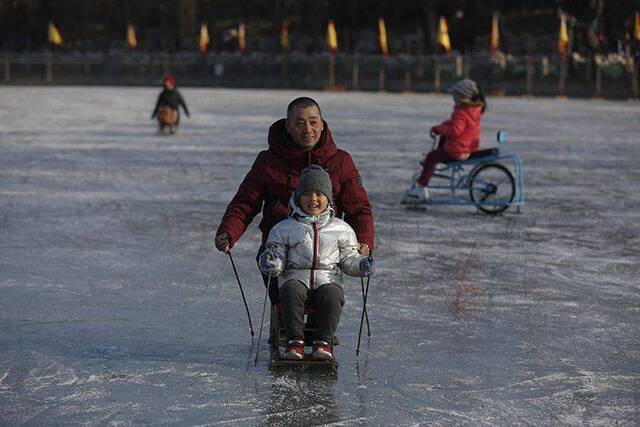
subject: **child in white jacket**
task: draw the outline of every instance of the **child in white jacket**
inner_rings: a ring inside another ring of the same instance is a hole
[[[311,357],[315,359],[333,359],[330,343],[335,334],[344,302],[343,273],[356,277],[372,275],[373,269],[373,259],[359,255],[359,245],[355,232],[347,223],[336,217],[331,205],[332,187],[330,175],[319,166],[313,165],[304,169],[301,173],[297,188],[289,203],[289,217],[276,225],[271,231],[259,260],[259,265],[262,272],[273,277],[280,275],[280,300],[283,322],[289,341],[282,358],[296,360],[304,359],[304,309],[310,297],[318,311],[316,333]]]

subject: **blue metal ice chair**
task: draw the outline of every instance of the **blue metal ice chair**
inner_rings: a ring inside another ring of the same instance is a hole
[[[488,214],[496,214],[504,211],[513,205],[520,213],[520,206],[524,204],[523,185],[523,166],[520,157],[515,154],[506,154],[504,148],[506,141],[506,134],[502,130],[497,133],[498,146],[494,148],[481,150],[472,153],[467,160],[455,161],[437,165],[428,188],[431,196],[430,205],[448,205],[455,204],[462,205],[473,204],[481,211]],[[433,148],[437,146],[438,141],[435,134],[431,134],[434,141]],[[444,195],[439,190],[447,190]]]

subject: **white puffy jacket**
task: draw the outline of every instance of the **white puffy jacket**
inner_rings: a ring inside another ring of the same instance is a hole
[[[359,245],[355,232],[347,223],[340,219],[335,217],[335,212],[331,206],[318,216],[311,216],[303,212],[301,208],[296,204],[292,195],[289,205],[289,217],[275,225],[270,232],[265,247],[269,251],[278,258],[285,261],[285,265],[278,263],[278,267],[271,274],[275,276],[281,274],[280,284],[292,279],[299,280],[311,289],[330,283],[343,284],[343,272],[348,275],[356,277],[361,277],[360,262],[363,258],[358,251]]]

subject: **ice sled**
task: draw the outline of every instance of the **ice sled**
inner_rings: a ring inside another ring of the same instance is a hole
[[[520,213],[520,206],[524,204],[523,185],[523,166],[520,157],[515,154],[505,154],[504,149],[506,138],[504,131],[498,131],[497,136],[498,147],[480,150],[473,153],[465,160],[437,164],[428,187],[428,202],[422,197],[416,197],[416,191],[415,184],[406,191],[401,202],[411,208],[419,208],[425,205],[474,205],[482,212],[488,214],[499,214],[514,205]],[[432,134],[433,144],[432,150],[436,148],[439,142],[436,134]],[[413,184],[419,176],[419,172],[413,178]]]

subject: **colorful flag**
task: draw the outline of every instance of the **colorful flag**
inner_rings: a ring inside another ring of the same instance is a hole
[[[207,52],[210,41],[207,25],[206,23],[202,23],[201,26],[198,46],[201,53],[205,53]]]
[[[338,42],[336,29],[333,20],[329,20],[328,24],[327,35],[327,40],[330,52],[333,55],[335,55],[337,51],[338,46]]]
[[[448,31],[448,27],[447,22],[445,17],[440,17],[437,38],[437,42],[448,56],[451,50],[451,45]]]
[[[492,55],[495,55],[499,48],[499,21],[498,14],[494,12],[492,19],[491,33],[490,40],[490,50]]]
[[[281,28],[280,39],[280,44],[282,48],[285,53],[289,52],[290,47],[289,44],[289,23],[286,19],[282,24]]]
[[[238,27],[238,47],[241,52],[244,52],[246,48],[246,40],[245,27],[244,23],[240,23]]]
[[[566,57],[568,51],[569,39],[566,20],[566,15],[563,13],[561,13],[560,18],[561,19],[558,40],[558,51],[562,57]]]
[[[378,25],[380,45],[381,52],[384,57],[387,57],[389,53],[388,49],[387,38],[386,26],[385,25],[384,18],[380,17],[378,20]]]
[[[134,50],[137,46],[137,40],[135,30],[133,24],[129,23],[127,29],[127,43],[129,48]]]
[[[638,10],[635,15],[635,23],[634,28],[635,38],[639,43],[640,41],[640,13]]]
[[[48,31],[48,42],[54,45],[58,45],[58,46],[63,44],[63,40],[58,30],[54,24],[52,23],[54,22],[49,22]]]

